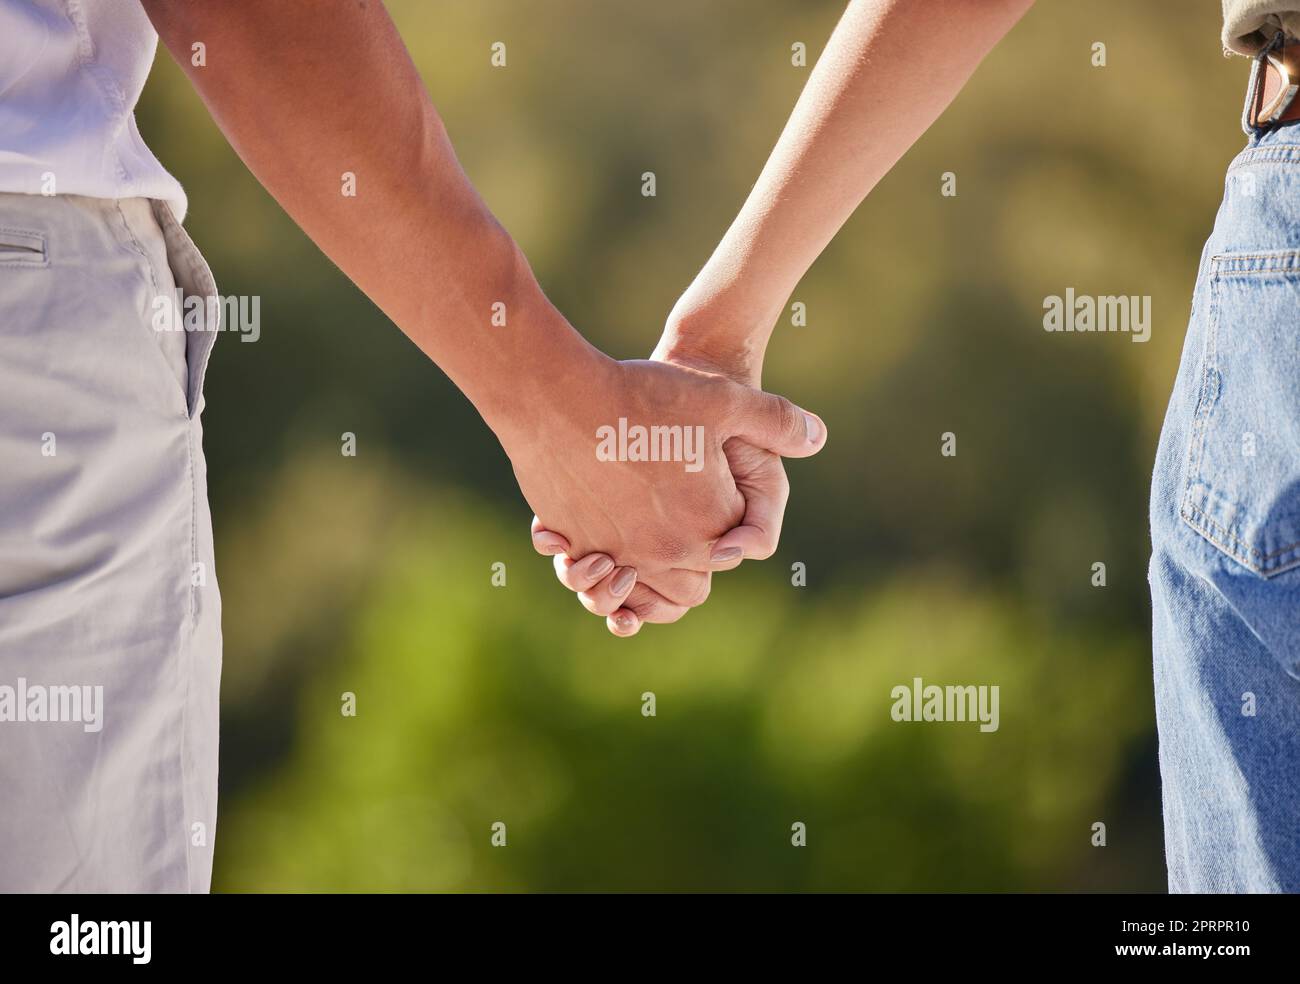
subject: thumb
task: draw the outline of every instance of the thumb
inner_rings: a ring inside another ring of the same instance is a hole
[[[821,450],[826,441],[827,429],[821,418],[798,407],[783,397],[738,385],[741,396],[731,418],[731,435],[741,438],[751,444],[785,457],[808,457]]]
[[[780,536],[783,516],[789,494],[789,484],[780,458],[767,451],[758,449],[738,438],[725,442],[724,448],[737,488],[745,498],[745,511],[740,525],[727,532],[714,543],[710,555],[710,567],[714,570],[727,570],[739,565],[742,559],[767,559],[776,551]]]

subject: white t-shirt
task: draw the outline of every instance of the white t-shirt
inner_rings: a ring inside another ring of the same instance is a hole
[[[167,201],[182,221],[187,207],[185,192],[141,140],[133,111],[152,65],[158,38],[138,0],[0,0],[0,191],[33,194],[74,194],[100,198],[153,198]]]

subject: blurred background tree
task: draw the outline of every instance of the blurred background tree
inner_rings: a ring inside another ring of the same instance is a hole
[[[229,149],[174,65],[161,55],[138,115],[146,138],[190,192],[189,226],[226,294],[262,295],[262,339],[221,338],[208,375],[206,430],[226,635],[221,803],[215,885],[219,890],[1160,890],[1164,886],[1148,639],[1146,494],[1155,441],[1180,351],[1200,247],[1212,224],[1226,163],[1244,142],[1237,122],[1247,63],[1220,56],[1217,2],[1040,2],[844,229],[796,291],[808,324],[777,327],[764,384],[824,414],[832,437],[822,456],[788,465],[794,491],[778,556],[717,579],[710,603],[675,626],[616,641],[563,590],[527,543],[528,512],[491,434],[460,395],[287,220]],[[666,314],[741,204],[809,73],[789,58],[798,40],[815,60],[844,4],[837,2],[599,2],[595,0],[391,1],[392,10],[474,183],[526,251],[551,298],[593,342],[621,359],[648,354]],[[890,688],[918,676],[933,682],[1001,686],[1001,729],[893,723]],[[1153,336],[1047,334],[1041,327],[1043,297],[1065,291],[1152,296]],[[358,434],[357,457],[339,455],[342,432]],[[958,434],[958,456],[938,454],[943,432]],[[790,846],[794,821],[808,825],[807,848]],[[642,172],[657,173],[657,197],[641,196]],[[489,844],[495,821],[507,824],[508,847]],[[644,691],[657,694],[657,717],[641,716]],[[944,172],[957,175],[957,197],[939,194]],[[791,586],[791,564],[806,564],[807,587]],[[357,717],[340,714],[342,693],[356,694]],[[1107,564],[1107,587],[1091,586],[1095,561]],[[1107,847],[1091,846],[1096,821],[1107,823]],[[489,62],[496,41],[506,44],[506,68]],[[507,586],[491,586],[494,562],[505,563]]]

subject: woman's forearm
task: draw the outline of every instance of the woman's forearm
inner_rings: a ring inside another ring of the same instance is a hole
[[[222,131],[256,177],[315,243],[463,390],[497,432],[530,426],[546,393],[558,393],[600,357],[545,299],[520,251],[471,186],[402,41],[382,5],[307,0],[143,0],[160,37],[192,81]],[[204,64],[195,67],[190,56],[196,41],[206,46]]]
[[[754,188],[712,256],[674,308],[658,355],[670,357],[679,352],[757,384],[767,341],[785,303],[804,273],[867,194],[950,103],[983,58],[1031,5],[1033,0],[852,0],[823,52]]]

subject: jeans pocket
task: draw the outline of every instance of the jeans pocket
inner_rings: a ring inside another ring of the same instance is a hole
[[[1181,518],[1217,548],[1258,575],[1268,578],[1300,565],[1300,253],[1292,250],[1226,253],[1212,256],[1208,271],[1208,310],[1197,401],[1190,433],[1185,486],[1180,507]]]

